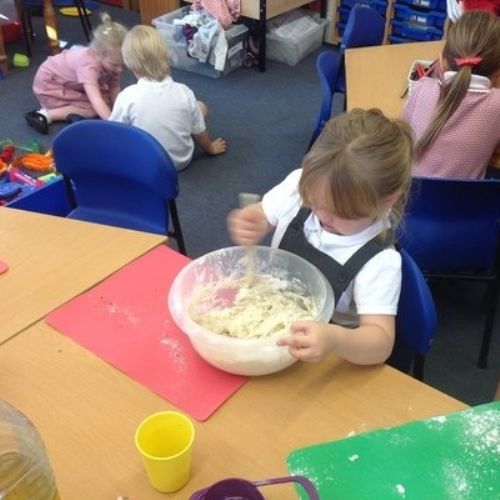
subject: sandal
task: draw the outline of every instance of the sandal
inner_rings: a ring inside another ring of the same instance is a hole
[[[49,125],[46,117],[41,113],[37,111],[31,111],[24,115],[28,125],[36,130],[40,133],[45,135],[48,134],[49,129]]]

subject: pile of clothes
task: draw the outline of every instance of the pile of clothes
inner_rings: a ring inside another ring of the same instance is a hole
[[[228,47],[224,29],[228,27],[238,19],[240,12],[241,0],[195,0],[192,8],[183,18],[175,19],[173,23],[176,29],[175,38],[176,42],[186,42],[188,55],[202,63],[210,61],[218,71],[224,71]]]

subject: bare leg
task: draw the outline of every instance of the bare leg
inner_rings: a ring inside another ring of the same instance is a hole
[[[493,399],[495,401],[500,401],[500,379]]]
[[[202,101],[197,101],[198,106],[200,109],[204,118],[207,118],[208,114],[208,108],[204,102]]]

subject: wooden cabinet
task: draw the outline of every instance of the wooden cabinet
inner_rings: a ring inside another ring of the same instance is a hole
[[[142,24],[151,24],[151,20],[162,15],[175,10],[179,8],[180,0],[139,0],[140,16]]]

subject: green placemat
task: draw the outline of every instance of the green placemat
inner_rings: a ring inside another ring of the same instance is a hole
[[[468,410],[415,422],[396,427],[369,432],[352,437],[296,450],[288,456],[287,465],[291,474],[305,475],[317,486],[321,500],[381,500],[385,499],[426,500],[458,500],[462,499],[481,500],[500,499],[500,401],[475,407]]]

